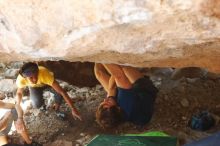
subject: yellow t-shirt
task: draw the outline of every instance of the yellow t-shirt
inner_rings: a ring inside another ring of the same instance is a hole
[[[54,76],[52,72],[51,72],[46,68],[42,66],[38,66],[39,70],[38,75],[38,80],[36,84],[32,84],[30,81],[23,77],[19,74],[16,81],[16,84],[18,88],[23,88],[27,86],[34,87],[42,87],[46,85],[48,85],[52,86],[52,85],[54,81]]]

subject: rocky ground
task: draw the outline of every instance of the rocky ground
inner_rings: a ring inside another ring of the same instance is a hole
[[[219,121],[220,117],[220,81],[219,76],[208,72],[206,70],[198,68],[188,68],[175,70],[171,68],[152,68],[150,69],[142,69],[143,72],[150,76],[154,83],[160,90],[155,103],[155,111],[151,122],[144,127],[140,128],[130,123],[126,123],[115,129],[108,130],[104,130],[99,127],[95,121],[95,111],[98,104],[102,101],[106,94],[101,86],[97,85],[94,87],[84,87],[80,88],[69,84],[67,82],[59,81],[61,85],[75,102],[82,115],[83,121],[74,120],[72,117],[68,107],[65,103],[62,106],[62,110],[68,114],[68,118],[64,120],[58,118],[51,107],[53,103],[53,95],[47,91],[44,94],[45,101],[47,105],[47,111],[36,109],[32,109],[28,97],[28,93],[23,103],[23,107],[25,111],[25,119],[28,130],[32,138],[42,143],[46,146],[73,146],[79,146],[86,145],[96,134],[114,134],[139,133],[149,131],[163,131],[168,134],[173,136],[177,136],[180,144],[181,145],[196,139],[200,139],[220,130],[220,126]],[[16,72],[22,63],[16,63],[12,64],[1,64],[1,81],[0,79],[1,99],[13,101],[13,93],[15,88],[14,83],[16,75]],[[188,127],[188,122],[191,116],[201,110],[206,110],[212,113],[216,121],[216,125],[206,132],[201,132],[193,130]],[[10,137],[15,141],[21,141],[15,131]]]

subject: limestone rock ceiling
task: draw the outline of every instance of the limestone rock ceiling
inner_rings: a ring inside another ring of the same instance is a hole
[[[123,64],[141,67],[178,67],[193,66],[204,67],[214,72],[220,72],[220,0],[135,0],[58,0],[0,0],[0,54],[1,62],[28,60],[57,60],[80,61],[103,62]]]

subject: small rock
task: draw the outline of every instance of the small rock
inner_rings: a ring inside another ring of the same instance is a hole
[[[95,90],[101,90],[103,87],[100,85],[96,85]]]
[[[36,116],[36,117],[40,114],[40,110],[38,109],[33,109],[33,111],[32,111],[34,116]]]
[[[22,65],[25,63],[21,61],[16,61],[18,62],[11,62],[9,66],[10,68],[21,69],[19,68],[23,66]]]
[[[79,92],[77,93],[82,92],[89,92],[89,89],[86,87],[84,87],[79,89],[75,92]]]
[[[167,102],[169,99],[168,95],[164,95],[164,98]]]
[[[183,115],[182,120],[186,120],[188,119],[184,116]]]
[[[184,97],[181,101],[181,105],[184,107],[188,107],[189,105],[189,101],[185,98]]]
[[[76,140],[76,142],[82,145],[84,141],[84,139],[80,139]]]
[[[80,133],[80,136],[84,137],[86,135],[84,133]]]

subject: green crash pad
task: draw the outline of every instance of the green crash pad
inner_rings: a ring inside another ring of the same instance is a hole
[[[99,135],[95,137],[87,146],[176,146],[177,141],[176,137],[164,136],[128,136],[110,135]]]
[[[126,136],[170,136],[165,133],[160,131],[149,131],[151,132],[147,132],[138,134],[126,134]]]

